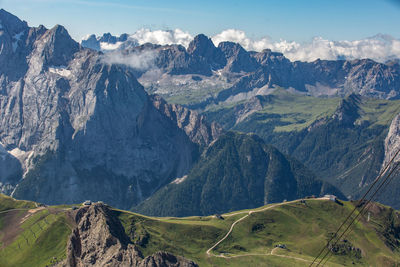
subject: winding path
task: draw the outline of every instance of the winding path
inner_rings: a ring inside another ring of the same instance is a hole
[[[233,230],[234,226],[241,221],[245,219],[249,216],[254,213],[262,212],[269,209],[288,204],[295,203],[300,201],[302,200],[292,200],[294,201],[282,202],[284,203],[273,204],[262,209],[238,212],[224,215],[224,217],[228,217],[240,214],[247,214],[234,222],[233,223],[230,228],[226,235],[206,251],[207,256],[211,256],[223,258],[232,258],[248,256],[271,256],[269,255],[294,259],[308,262],[312,262],[305,259],[286,255],[282,255],[276,254],[274,253],[276,249],[277,248],[271,249],[270,253],[262,254],[246,254],[229,256],[221,254],[220,255],[216,255],[210,252],[221,243],[230,235]],[[321,197],[323,198],[317,198],[311,200],[329,200],[329,198]]]
[[[0,211],[0,215],[2,213],[7,213],[13,211],[22,211],[20,210],[27,211],[31,209],[27,208],[18,208],[16,209],[9,209],[4,211]]]
[[[5,213],[7,213],[11,211],[25,211],[34,210],[31,208],[16,208],[14,209],[9,209],[2,211],[0,211],[0,214]],[[38,202],[33,202],[35,205],[37,209],[39,207],[37,203]]]

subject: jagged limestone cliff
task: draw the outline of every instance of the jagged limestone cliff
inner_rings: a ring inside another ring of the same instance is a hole
[[[392,122],[389,128],[388,134],[385,140],[385,157],[383,165],[385,166],[389,161],[393,158],[400,148],[400,114],[398,114],[392,121]],[[399,155],[395,158],[395,162],[396,162],[400,160],[400,156]]]
[[[65,28],[58,25],[49,30],[42,26],[31,28],[14,16],[1,9],[0,14],[2,25],[0,40],[1,44],[0,56],[1,62],[11,62],[0,66],[0,138],[9,162],[13,159],[18,158],[20,165],[18,178],[10,178],[10,174],[1,174],[2,192],[10,193],[13,189],[13,196],[48,203],[75,203],[88,199],[104,201],[118,207],[128,208],[146,198],[159,188],[177,177],[185,175],[191,167],[198,154],[199,143],[208,144],[217,134],[205,132],[212,129],[202,120],[197,120],[197,114],[192,114],[188,121],[197,122],[190,127],[190,131],[195,138],[187,135],[187,126],[184,130],[177,124],[180,120],[170,120],[162,110],[157,109],[154,101],[137,81],[130,69],[120,65],[111,65],[104,62],[102,53],[83,48],[71,38]],[[198,129],[202,129],[200,134],[195,133]]]

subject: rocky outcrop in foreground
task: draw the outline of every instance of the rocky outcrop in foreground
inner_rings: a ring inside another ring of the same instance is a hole
[[[189,267],[194,267],[199,265],[190,260],[164,252],[158,252],[150,256],[144,258],[139,250],[132,244],[127,236],[121,223],[111,210],[102,204],[95,204],[91,206],[81,208],[73,214],[77,225],[69,239],[67,247],[67,258],[60,266],[69,266],[73,267],[90,266],[123,266],[152,267],[160,266]]]

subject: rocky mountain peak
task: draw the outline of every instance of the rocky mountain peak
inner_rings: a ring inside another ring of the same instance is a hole
[[[348,125],[354,123],[356,119],[360,116],[359,111],[359,106],[361,99],[360,95],[358,95],[353,93],[346,97],[347,98],[342,99],[336,111],[333,116],[333,118],[338,120],[340,123]]]
[[[220,49],[216,48],[212,40],[203,34],[199,34],[194,38],[192,42],[191,41],[187,50],[188,53],[194,56],[201,57],[205,58],[208,64],[210,64],[213,69],[218,69],[223,67],[226,63],[226,59]]]
[[[104,33],[101,37],[97,38],[99,42],[104,42],[112,44],[114,44],[118,42],[123,42],[127,40],[129,35],[125,33],[120,35],[121,36],[115,36],[110,33]]]
[[[213,43],[212,40],[203,34],[199,34],[191,41],[188,47],[187,52],[194,55],[201,56],[208,58],[212,56],[216,48]]]
[[[129,36],[127,33],[124,33],[120,35],[117,39],[117,41],[122,42],[127,41],[127,40]]]
[[[257,69],[257,65],[258,65],[256,61],[240,44],[231,42],[222,42],[217,46],[222,52],[227,60],[227,64],[226,69],[232,72],[251,72]]]
[[[87,198],[104,201],[118,207],[129,208],[146,198],[159,188],[177,177],[181,177],[189,171],[194,162],[198,147],[175,122],[165,116],[153,105],[150,98],[136,79],[134,73],[124,66],[105,63],[101,54],[90,49],[84,49],[72,39],[64,27],[58,25],[49,30],[43,27],[27,28],[18,43],[17,50],[13,50],[11,37],[7,34],[0,35],[2,44],[6,41],[0,57],[0,62],[8,62],[0,65],[0,136],[0,141],[8,152],[2,153],[0,165],[0,191],[8,193],[12,190],[14,196],[26,199],[40,199],[42,203],[77,203]],[[173,51],[184,59],[186,51],[183,47],[174,46]],[[15,172],[5,172],[3,166],[11,166],[11,162],[17,163]],[[15,159],[9,155],[15,148]],[[32,173],[40,173],[39,177]]]
[[[0,74],[1,77],[1,73],[7,73],[10,80],[17,80],[24,72],[26,68],[26,54],[24,50],[25,44],[25,40],[29,30],[27,23],[24,21],[22,21],[15,16],[9,13],[2,8],[0,11]],[[0,81],[0,93],[4,88]]]
[[[290,60],[285,57],[282,53],[276,52],[272,52],[272,50],[270,49],[264,49],[264,50],[260,52],[255,54],[254,57],[259,64],[263,66],[273,63],[279,62],[283,62],[287,64],[290,64]]]
[[[3,9],[0,9],[0,32],[3,31],[9,32],[7,33],[11,35],[16,34],[24,30],[28,27],[27,22],[23,21],[22,21],[17,17]]]
[[[237,55],[247,53],[247,51],[238,43],[231,42],[229,41],[224,41],[226,42],[221,42],[218,46],[218,48],[220,48],[227,58],[230,58]]]
[[[104,33],[99,39],[100,42],[106,42],[114,44],[118,41],[117,40],[116,36],[111,35],[111,33]]]
[[[81,39],[81,46],[99,51],[102,50],[107,51],[115,49],[122,50],[132,48],[138,46],[139,44],[136,39],[129,39],[129,35],[126,33],[122,34],[119,36],[115,36],[110,33],[104,33],[103,35],[98,37],[94,34],[90,35],[85,38]]]
[[[103,204],[97,203],[90,206],[83,207],[71,213],[71,217],[73,217],[77,226],[73,231],[68,241],[67,250],[67,259],[58,266],[78,267],[79,266],[134,266],[139,267],[162,266],[171,266],[194,267],[198,265],[182,257],[177,257],[171,254],[163,252],[159,252],[144,258],[138,248],[131,243],[121,223],[113,211]]]
[[[100,49],[100,45],[98,40],[97,39],[95,34],[93,34],[84,39],[81,41],[81,45],[84,47],[90,48],[99,51]]]
[[[62,25],[57,25],[51,29],[47,31],[43,38],[42,42],[45,43],[42,54],[44,57],[45,62],[47,66],[66,66],[73,56],[79,49],[79,44],[72,39],[68,32]]]

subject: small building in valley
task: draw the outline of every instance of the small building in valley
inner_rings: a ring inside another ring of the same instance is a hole
[[[335,202],[336,200],[336,196],[334,195],[330,195],[328,194],[324,196],[324,198],[328,198],[330,200]]]
[[[83,202],[83,205],[89,206],[93,203],[89,200],[87,200]]]

